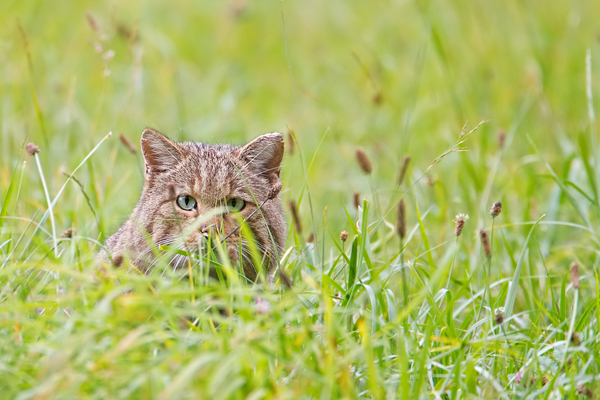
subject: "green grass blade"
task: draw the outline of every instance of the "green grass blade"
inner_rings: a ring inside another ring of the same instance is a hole
[[[518,290],[521,273],[525,258],[525,254],[527,253],[527,247],[532,235],[535,228],[544,217],[546,215],[542,215],[531,228],[526,240],[525,241],[520,255],[517,264],[512,280],[510,284],[504,307],[504,317],[508,318],[512,315]]]

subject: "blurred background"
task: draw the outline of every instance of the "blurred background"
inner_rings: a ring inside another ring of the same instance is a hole
[[[3,0],[0,11],[0,199],[5,194],[13,173],[28,157],[19,151],[26,140],[37,143],[50,192],[55,196],[69,174],[110,130],[113,134],[75,175],[81,185],[69,184],[55,210],[58,231],[73,227],[83,236],[104,239],[125,220],[139,196],[143,180],[138,137],[145,127],[154,127],[175,140],[241,144],[261,134],[276,131],[286,134],[282,195],[287,212],[290,200],[298,203],[303,223],[336,236],[348,225],[344,206],[353,214],[353,193],[377,202],[372,212],[394,224],[394,202],[419,178],[436,157],[456,144],[462,130],[487,120],[462,146],[469,151],[446,155],[406,196],[409,223],[414,227],[416,205],[426,217],[434,245],[452,237],[454,215],[467,212],[471,217],[469,237],[487,221],[490,204],[501,199],[505,206],[503,224],[528,222],[547,212],[552,220],[576,221],[578,216],[543,161],[547,162],[558,176],[573,183],[571,195],[586,211],[597,190],[582,172],[595,146],[595,127],[591,125],[586,90],[586,53],[590,51],[591,94],[598,94],[599,30],[596,18],[600,3],[592,1],[566,2],[515,1],[493,2],[432,0],[428,1],[181,1],[54,2]],[[30,218],[46,205],[37,168],[31,162],[24,168],[18,203],[8,214]],[[552,227],[545,246],[571,244],[573,232]],[[370,176],[362,172],[354,155],[360,145],[374,164]],[[403,157],[412,157],[405,182],[399,187],[396,180]],[[134,155],[118,140],[121,134],[139,149]],[[529,227],[517,227],[519,237]]]

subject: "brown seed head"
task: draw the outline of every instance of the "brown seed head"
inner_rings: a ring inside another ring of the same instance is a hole
[[[409,163],[411,158],[408,155],[403,158],[403,160],[399,170],[397,183],[400,185],[402,184],[405,178],[405,177]]]
[[[123,134],[119,134],[119,138],[121,142],[126,148],[130,153],[135,154],[137,153],[137,149],[136,148]]]
[[[578,267],[577,263],[573,262],[570,267],[571,271],[572,280],[573,288],[577,290],[579,289],[580,285],[580,281]]]
[[[30,142],[26,144],[25,149],[27,153],[31,156],[32,156],[40,152],[40,150],[38,146],[31,142]]]
[[[313,243],[314,241],[314,234],[312,233],[311,232],[307,239],[307,243]]]
[[[267,198],[269,200],[275,199],[280,192],[282,188],[282,183],[280,182],[278,182],[273,185],[268,193]]]
[[[302,227],[296,204],[293,200],[289,204],[289,205],[292,215],[294,223],[295,227],[296,225],[296,230],[299,235],[302,231]]]
[[[495,315],[494,322],[498,325],[502,324],[504,321],[504,317],[502,311],[498,310]]]
[[[405,205],[404,200],[400,200],[399,204],[398,205],[397,216],[396,227],[396,231],[401,240],[405,239],[406,233],[406,224],[405,209]]]
[[[293,135],[294,134],[293,130],[288,130],[288,133],[287,133],[289,145],[288,146],[288,151],[290,155],[293,155],[295,147],[295,143]]]
[[[360,146],[356,151],[356,155],[357,161],[360,167],[366,174],[370,174],[372,171],[372,166],[370,161],[365,151]]]
[[[491,258],[492,253],[490,244],[487,232],[484,228],[480,230],[480,235],[481,241],[485,256],[489,259],[490,258]]]
[[[573,344],[574,346],[578,346],[581,344],[581,340],[579,334],[576,332],[572,332],[571,339],[570,338],[571,344]]]
[[[381,92],[377,92],[373,97],[372,99],[373,101],[376,105],[380,105],[383,101],[383,96]]]
[[[61,235],[61,237],[66,238],[72,238],[73,230],[73,228],[67,228]]]
[[[454,232],[457,237],[461,235],[465,222],[469,219],[468,215],[464,214],[458,214],[455,218],[454,223],[455,221],[455,230]]]
[[[490,211],[490,215],[493,217],[491,218],[496,218],[502,211],[502,204],[499,200],[498,202],[496,202],[492,205]]]
[[[498,133],[497,137],[498,139],[498,144],[499,148],[503,148],[505,143],[506,135],[505,131],[504,130],[500,130]]]
[[[354,206],[358,209],[360,205],[360,196],[358,192],[354,192],[353,197]]]
[[[87,19],[90,26],[95,33],[98,33],[99,29],[96,20],[92,14],[88,12],[88,13],[85,14],[86,18]]]
[[[340,238],[342,242],[345,242],[347,240],[348,236],[348,232],[346,231],[342,231],[340,234]]]

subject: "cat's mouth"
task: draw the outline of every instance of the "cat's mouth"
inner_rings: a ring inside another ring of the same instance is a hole
[[[269,265],[268,253],[265,249],[256,239],[235,235],[228,235],[223,232],[219,232],[212,230],[205,232],[201,231],[194,234],[186,239],[181,251],[174,256],[172,264],[176,269],[185,263],[183,259],[191,260],[197,264],[205,264],[206,260],[211,260],[210,275],[217,279],[216,268],[228,264],[231,266],[239,266],[242,272],[248,279],[252,280],[256,279],[257,273],[256,264]]]

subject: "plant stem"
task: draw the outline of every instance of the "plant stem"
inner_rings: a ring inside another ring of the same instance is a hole
[[[38,153],[35,153],[34,155],[40,175],[43,187],[48,205],[48,209],[51,222],[52,234],[53,240],[53,244],[55,257],[58,257],[57,237],[56,232],[56,228],[55,221],[53,213],[53,206],[49,194],[46,182]]]

